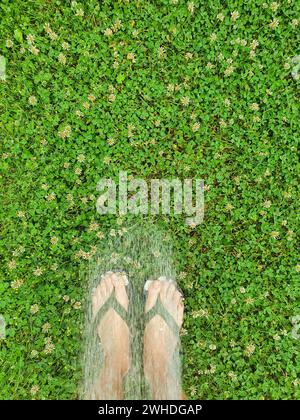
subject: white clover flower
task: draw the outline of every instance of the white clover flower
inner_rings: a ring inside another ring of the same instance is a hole
[[[270,28],[274,30],[279,26],[279,19],[276,18],[272,20],[269,24]]]
[[[239,17],[240,16],[238,11],[235,11],[231,12],[231,19],[234,21],[236,21]]]
[[[104,34],[105,36],[109,36],[109,37],[113,35],[113,32],[111,28],[107,28],[106,30],[105,28]]]
[[[192,14],[193,14],[195,10],[195,6],[194,2],[189,2],[188,5],[188,11]]]
[[[39,386],[35,385],[31,388],[30,392],[32,395],[36,395],[39,391],[40,390]]]
[[[7,39],[6,42],[6,47],[8,48],[12,48],[14,45],[13,41],[11,39]]]
[[[35,106],[37,103],[37,99],[36,97],[32,95],[32,97],[31,95],[28,99],[28,103],[33,106]]]
[[[39,306],[36,304],[35,304],[31,306],[30,311],[31,314],[36,314],[39,310]]]
[[[188,106],[190,102],[190,101],[189,97],[185,96],[181,98],[181,102],[183,106]]]

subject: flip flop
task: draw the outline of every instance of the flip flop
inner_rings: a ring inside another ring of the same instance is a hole
[[[155,305],[145,314],[145,323],[147,324],[155,315],[159,315],[165,321],[169,328],[174,334],[175,336],[179,336],[180,330],[180,328],[174,319],[169,312],[165,307],[162,302],[160,298],[160,295],[158,295]],[[157,279],[157,280],[163,282],[173,283],[175,286],[175,282],[171,279],[167,279],[166,277],[162,276]],[[147,280],[145,283],[144,287],[144,291],[147,292],[152,281],[153,280]]]
[[[115,288],[113,288],[113,289],[110,296],[109,297],[105,302],[99,309],[93,321],[93,329],[95,330],[98,326],[104,316],[108,311],[108,310],[112,308],[126,323],[128,320],[128,313],[124,307],[120,304],[116,298],[115,293]],[[125,277],[125,286],[128,286],[129,282],[127,276],[124,272],[120,271],[116,271],[112,272],[109,271],[102,275],[101,274],[101,278],[100,283],[104,277],[109,274],[114,274],[121,275]]]
[[[101,341],[100,343],[97,329],[102,319],[109,309],[113,308],[123,320],[127,323],[129,317],[125,308],[117,301],[115,294],[115,288],[113,287],[111,294],[105,302],[99,309],[94,318],[92,315],[92,306],[89,310],[89,319],[86,333],[87,345],[89,349],[88,354],[88,363],[94,368],[88,371],[87,375],[88,385],[84,392],[88,399],[93,399],[95,382],[99,375],[103,361],[103,355],[104,357]],[[125,287],[129,284],[127,276],[123,270],[116,270],[112,271],[108,271],[101,275],[100,279],[92,290],[94,292],[105,276],[109,274],[123,274],[125,277]]]

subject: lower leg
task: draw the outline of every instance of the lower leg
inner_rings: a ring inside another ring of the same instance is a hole
[[[94,386],[96,399],[103,400],[123,400],[123,382],[124,372],[119,368],[117,363],[110,361],[106,362],[99,375],[99,377]]]
[[[161,361],[163,360],[155,357],[152,360],[151,366],[145,366],[145,373],[148,383],[150,387],[150,391],[151,399],[156,400],[170,400],[176,398],[180,398],[180,392],[179,385],[176,381],[176,377],[173,376],[171,367]]]

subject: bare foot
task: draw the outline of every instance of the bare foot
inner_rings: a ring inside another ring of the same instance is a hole
[[[168,388],[172,386],[169,368],[171,367],[172,357],[179,339],[169,327],[160,315],[155,315],[148,323],[145,328],[144,341],[144,368],[145,376],[149,383],[152,391],[152,395],[154,399],[168,399]],[[180,329],[183,321],[183,311],[184,309],[182,296],[173,283],[164,281],[152,281],[148,289],[148,295],[145,306],[145,313],[147,313],[155,304],[159,295],[163,305],[173,318]]]
[[[97,328],[100,344],[104,354],[104,364],[94,390],[95,396],[99,399],[113,399],[121,396],[122,392],[120,388],[122,385],[122,379],[128,371],[130,362],[129,349],[129,330],[126,323],[117,313],[113,308],[110,308],[101,320]],[[115,296],[118,302],[128,311],[128,298],[125,287],[125,276],[119,273],[108,272],[103,277],[92,296],[92,301],[93,317],[95,318],[99,310],[105,303],[115,288]]]

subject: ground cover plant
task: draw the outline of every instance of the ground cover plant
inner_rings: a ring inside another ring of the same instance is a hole
[[[296,237],[299,218],[297,214],[299,117],[299,82],[298,73],[300,4],[296,1],[220,1],[148,0],[127,1],[1,0],[0,6],[0,65],[1,215],[1,253],[0,308],[2,334],[0,340],[0,398],[5,399],[77,399],[81,373],[79,357],[83,324],[84,274],[99,245],[113,236],[125,235],[135,217],[113,215],[101,216],[96,212],[97,182],[104,177],[117,180],[120,169],[137,178],[203,178],[205,183],[205,214],[203,223],[195,227],[186,225],[182,216],[159,216],[144,219],[171,234],[179,285],[184,292],[186,312],[182,335],[184,392],[192,399],[295,399],[300,397],[299,322],[299,266]]]

